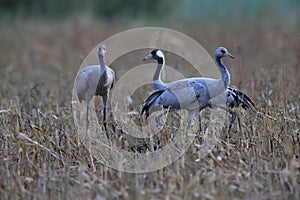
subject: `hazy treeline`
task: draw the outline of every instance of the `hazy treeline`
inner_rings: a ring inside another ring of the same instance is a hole
[[[41,0],[0,0],[0,16],[2,20],[9,19],[16,19],[20,18],[25,19],[40,18],[58,20],[82,13],[87,14],[99,19],[106,20],[116,19],[120,18],[125,19],[152,19],[156,21],[168,20],[170,19],[178,22],[185,23],[184,20],[200,22],[225,22],[228,24],[235,22],[240,23],[247,23],[253,21],[256,23],[261,23],[280,20],[290,24],[297,24],[300,20],[300,0],[266,0],[262,1],[258,0],[247,1],[229,0],[222,2],[215,0],[151,0],[152,1],[144,0]]]
[[[127,15],[125,17],[141,17],[139,16],[147,17],[162,16],[171,11],[174,6],[178,5],[182,1],[176,0],[152,0],[150,1],[144,0],[98,0],[30,0],[0,0],[0,12],[2,16],[13,18],[17,17],[26,18],[30,18],[40,16],[47,18],[61,18],[80,12],[89,12],[95,16],[103,18],[110,18]]]

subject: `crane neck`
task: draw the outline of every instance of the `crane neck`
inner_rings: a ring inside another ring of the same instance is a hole
[[[220,57],[218,56],[216,56],[215,59],[219,68],[220,72],[221,72],[221,76],[220,79],[223,84],[223,86],[225,89],[229,86],[230,82],[230,75],[226,67],[223,63]]]
[[[164,84],[161,79],[161,73],[162,69],[164,66],[165,62],[163,58],[158,58],[157,61],[157,67],[153,76],[153,85],[155,89],[161,89]]]
[[[101,70],[101,73],[105,71],[106,69],[106,65],[104,59],[104,55],[98,54],[98,57]]]

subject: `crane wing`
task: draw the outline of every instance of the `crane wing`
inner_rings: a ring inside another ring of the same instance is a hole
[[[159,104],[164,106],[165,107],[170,107],[178,109],[182,109],[193,110],[203,106],[203,105],[207,104],[208,99],[209,101],[209,96],[207,92],[206,86],[201,83],[196,81],[197,80],[189,80],[185,79],[187,80],[178,81],[166,88],[164,92],[160,95],[159,100]]]

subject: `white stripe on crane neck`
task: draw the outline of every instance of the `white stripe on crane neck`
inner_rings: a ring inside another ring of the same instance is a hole
[[[161,50],[158,50],[156,53],[157,56],[163,58],[164,58],[164,55]]]

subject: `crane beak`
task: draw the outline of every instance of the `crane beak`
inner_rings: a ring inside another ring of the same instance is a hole
[[[225,54],[225,55],[233,59],[235,58],[233,55],[228,52]]]
[[[142,61],[145,61],[153,58],[152,54],[150,54],[146,56]]]

